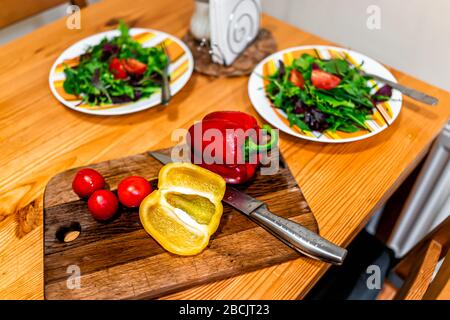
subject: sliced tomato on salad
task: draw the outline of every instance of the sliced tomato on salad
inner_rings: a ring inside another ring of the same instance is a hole
[[[300,89],[304,89],[305,80],[304,79],[302,74],[297,69],[293,69],[290,74],[289,80],[296,86],[300,88]]]
[[[113,58],[110,63],[109,68],[110,72],[113,74],[115,79],[124,79],[128,77],[127,72],[124,67],[120,59],[116,58]]]
[[[122,62],[123,66],[128,73],[131,74],[143,74],[147,69],[147,65],[135,59],[131,58],[126,58],[128,59],[123,59]]]
[[[317,88],[320,89],[326,90],[330,90],[336,87],[340,84],[341,80],[340,78],[330,73],[318,69],[316,70],[312,70],[311,80],[313,85]]]

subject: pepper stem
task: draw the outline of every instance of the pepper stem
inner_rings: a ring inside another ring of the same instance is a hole
[[[277,145],[278,141],[278,135],[276,131],[268,125],[262,125],[262,130],[266,132],[270,135],[270,140],[268,143],[260,145],[256,143],[249,136],[248,138],[245,142],[244,149],[244,154],[246,159],[249,159],[250,155],[255,153],[259,153],[262,151],[268,151],[272,149],[273,147]]]

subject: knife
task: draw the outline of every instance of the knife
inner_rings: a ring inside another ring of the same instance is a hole
[[[270,211],[265,203],[246,194],[232,187],[227,186],[223,201],[251,219],[275,236],[288,246],[301,253],[310,257],[326,262],[338,265],[341,265],[348,251],[332,243],[294,221],[276,215]],[[150,152],[149,154],[161,163],[165,164],[173,162],[169,156],[156,152]]]

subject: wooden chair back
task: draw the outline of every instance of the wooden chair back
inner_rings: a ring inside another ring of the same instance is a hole
[[[0,28],[2,28],[19,21],[44,11],[61,4],[70,2],[67,0],[1,0],[0,19]],[[86,0],[73,0],[69,3],[82,7],[86,6]]]
[[[378,297],[379,300],[387,300],[391,299],[400,300],[450,300],[450,254],[449,250],[450,242],[450,215],[424,239],[417,244],[394,268],[394,272],[404,280],[403,284],[400,288],[396,288],[391,282],[386,281]],[[437,264],[442,259],[444,259],[437,273],[433,278]]]

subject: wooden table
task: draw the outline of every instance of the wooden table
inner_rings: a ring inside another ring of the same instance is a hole
[[[169,107],[157,107],[132,115],[113,117],[100,117],[85,115],[65,108],[56,101],[48,88],[48,73],[53,62],[62,51],[76,41],[92,34],[114,28],[119,17],[133,26],[154,28],[182,37],[187,29],[192,10],[192,1],[133,1],[132,7],[119,0],[106,0],[82,10],[82,30],[67,30],[64,18],[3,46],[0,50],[0,280],[0,299],[38,299],[43,297],[43,258],[42,197],[44,188],[49,179],[58,172],[74,167],[142,152],[152,149],[172,146],[171,131],[176,128],[185,128],[208,112],[225,109],[240,110],[255,114],[247,95],[247,77],[227,79],[214,79],[195,74],[184,89],[174,97]],[[338,145],[329,145],[305,141],[281,134],[281,149],[317,218],[323,236],[341,245],[347,245],[425,155],[430,145],[450,115],[450,94],[399,72],[390,69],[401,83],[424,91],[441,99],[438,107],[425,106],[406,98],[399,118],[389,129],[376,136],[364,141]],[[171,295],[167,298],[256,298],[293,299],[304,296],[327,269],[328,265],[306,258],[300,259]],[[302,44],[328,44],[330,43],[265,15],[262,24],[274,33],[280,49]]]

